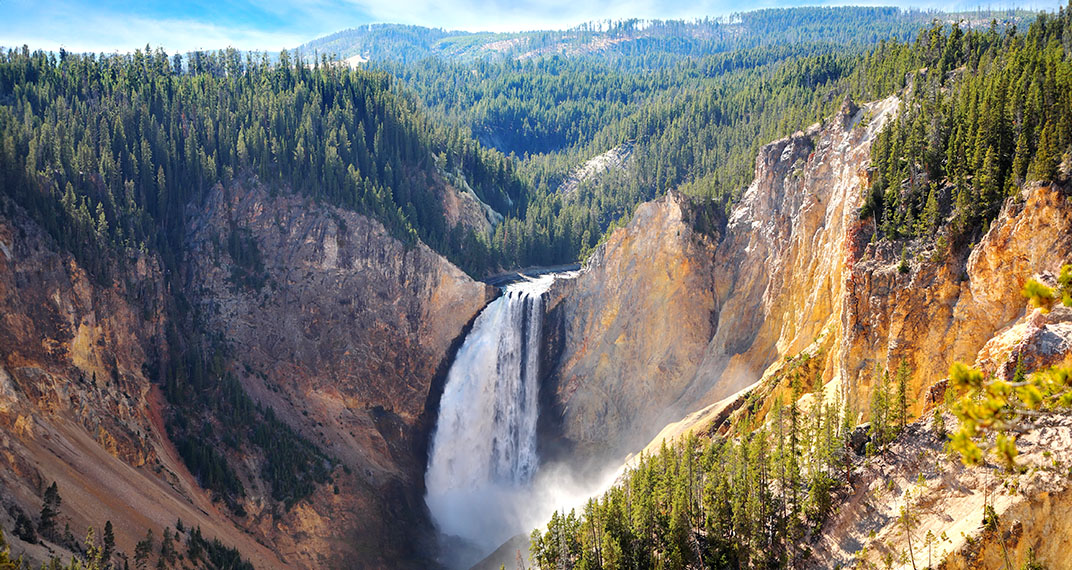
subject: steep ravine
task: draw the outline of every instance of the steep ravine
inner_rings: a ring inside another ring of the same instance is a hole
[[[755,178],[724,226],[707,222],[700,232],[689,199],[674,193],[638,208],[630,225],[617,231],[597,250],[579,278],[561,288],[551,304],[551,330],[562,329],[549,379],[555,395],[552,403],[563,434],[576,449],[610,456],[634,450],[655,435],[664,424],[729,395],[758,379],[770,364],[811,344],[822,331],[839,328],[845,285],[846,238],[856,221],[871,139],[896,109],[896,98],[857,108],[849,102],[836,117],[763,147],[757,157]]]
[[[291,196],[270,197],[261,187],[218,188],[190,224],[191,281],[210,329],[218,330],[235,346],[237,372],[246,390],[348,468],[338,494],[330,490],[315,492],[311,505],[298,507],[281,518],[254,511],[257,531],[271,539],[294,560],[306,559],[308,567],[345,564],[356,552],[363,565],[395,566],[431,550],[431,529],[424,514],[422,492],[426,442],[432,426],[424,408],[456,340],[495,291],[475,281],[421,243],[409,248],[388,235],[382,225],[366,217]],[[233,266],[225,246],[228,231],[246,232],[262,251],[264,284],[259,288],[236,285],[227,268]]]
[[[166,438],[160,418],[161,395],[144,372],[162,349],[164,291],[159,262],[152,256],[137,257],[110,288],[88,277],[84,270],[19,209],[8,204],[0,221],[0,422],[0,525],[10,531],[19,512],[36,519],[44,489],[55,480],[63,500],[60,521],[81,537],[90,525],[100,530],[106,520],[112,521],[118,550],[130,553],[149,527],[157,534],[180,518],[191,527],[200,526],[205,536],[234,546],[260,568],[281,568],[286,566],[273,552],[236,527],[196,484]],[[26,545],[9,533],[8,539],[31,560],[45,560],[50,554],[41,546]]]

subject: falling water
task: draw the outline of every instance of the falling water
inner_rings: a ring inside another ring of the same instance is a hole
[[[538,417],[539,363],[544,294],[554,279],[552,275],[508,285],[502,297],[489,304],[476,320],[450,368],[441,402],[426,478],[426,502],[441,533],[465,540],[484,555],[518,532],[528,532],[531,514],[526,513],[526,499],[539,463],[536,446],[536,426]]]

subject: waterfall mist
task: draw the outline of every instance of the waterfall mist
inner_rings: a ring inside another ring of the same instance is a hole
[[[539,365],[544,303],[543,296],[556,277],[548,275],[507,286],[503,296],[488,305],[478,317],[451,365],[443,392],[426,475],[426,502],[439,531],[456,542],[447,564],[468,567],[518,533],[528,534],[532,528],[545,523],[555,509],[572,508],[605,485],[602,480],[596,485],[575,481],[562,469],[541,468],[537,451],[537,430],[539,391]]]

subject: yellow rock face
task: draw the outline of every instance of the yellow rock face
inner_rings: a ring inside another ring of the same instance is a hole
[[[666,421],[676,412],[675,399],[685,391],[703,357],[703,351],[717,323],[713,273],[713,240],[694,231],[688,221],[688,199],[673,193],[661,199],[639,207],[631,224],[613,233],[578,278],[556,282],[549,305],[550,332],[562,329],[560,365],[555,369],[565,406],[565,435],[588,452],[599,454],[607,442],[619,447],[625,438],[637,442],[652,435],[644,429]]]
[[[898,254],[869,247],[870,259],[854,264],[847,291],[841,364],[849,385],[859,387],[860,397],[866,397],[875,365],[895,367],[904,359],[913,370],[912,394],[919,396],[929,385],[945,377],[952,361],[974,362],[977,353],[992,336],[1009,327],[1025,313],[1025,301],[1020,292],[1026,280],[1037,273],[1059,269],[1061,264],[1072,258],[1072,205],[1059,189],[1048,186],[1030,186],[1022,192],[1022,202],[1009,201],[989,231],[973,249],[967,260],[949,259],[936,263],[925,258],[913,262],[909,274],[901,274],[896,267]]]
[[[1072,258],[1072,202],[1061,188],[1034,185],[1024,189],[1019,199],[1010,199],[983,239],[960,257],[945,251],[925,251],[907,259],[908,271],[899,270],[901,250],[883,241],[872,243],[873,221],[859,219],[872,139],[897,110],[899,100],[892,98],[859,107],[847,103],[836,117],[763,147],[757,158],[755,178],[717,237],[696,233],[688,222],[689,204],[674,195],[640,207],[630,226],[615,233],[576,279],[558,288],[563,296],[549,316],[562,332],[549,375],[562,434],[582,450],[636,450],[668,423],[733,394],[771,372],[782,359],[822,345],[821,382],[832,384],[863,419],[876,369],[894,371],[903,360],[912,371],[909,389],[920,410],[924,389],[944,376],[953,360],[972,362],[986,341],[1024,315],[1023,282],[1035,273],[1055,270]]]

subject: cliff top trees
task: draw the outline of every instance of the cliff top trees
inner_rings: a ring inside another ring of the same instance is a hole
[[[996,21],[989,30],[962,30],[958,23],[948,27],[936,22],[930,31],[921,35],[912,54],[917,63],[911,72],[911,87],[904,96],[904,112],[887,127],[872,147],[873,181],[861,218],[873,216],[881,234],[891,239],[915,238],[929,240],[942,232],[943,220],[951,220],[950,237],[977,237],[996,216],[1005,198],[1018,190],[1025,181],[1056,182],[1067,176],[1057,167],[1072,148],[1072,61],[1067,56],[1067,39],[1072,33],[1072,9],[1065,7],[1056,15],[1041,14],[1024,32],[1010,26],[1004,35],[998,34]]]

